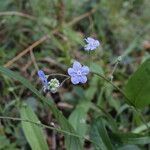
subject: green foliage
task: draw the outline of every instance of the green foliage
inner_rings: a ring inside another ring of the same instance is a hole
[[[139,144],[137,145],[144,144],[149,144],[150,142],[150,138],[149,134],[141,135],[142,134],[127,133],[113,133],[111,136],[111,137],[114,141],[116,143],[117,141],[117,144],[122,144],[120,145],[127,144]]]
[[[42,129],[36,125],[34,124],[30,124],[32,123],[22,121],[22,127],[27,140],[33,150],[48,150],[48,146],[46,142],[45,136]],[[31,120],[36,123],[40,123],[39,119],[37,117],[30,107],[25,104],[24,105],[21,109],[20,111],[21,119],[24,120]]]
[[[48,74],[55,72],[59,72],[65,74],[67,69],[74,59],[90,67],[90,73],[87,84],[76,86],[70,85],[69,81],[66,82],[56,95],[42,94],[31,85],[38,87],[39,83],[36,73],[37,71],[33,64],[33,59],[29,53],[20,58],[9,67],[13,70],[11,71],[1,67],[0,82],[0,115],[14,117],[19,116],[22,101],[26,101],[38,115],[45,124],[49,124],[49,119],[54,122],[56,126],[66,132],[63,139],[61,134],[54,131],[45,130],[44,137],[46,133],[48,140],[56,140],[56,149],[68,148],[68,150],[85,149],[92,149],[94,145],[98,150],[100,145],[105,149],[111,149],[112,145],[117,150],[135,149],[148,150],[147,146],[150,142],[147,128],[139,116],[126,103],[125,99],[122,94],[111,85],[102,79],[92,73],[102,74],[107,80],[113,68],[113,63],[120,54],[123,59],[114,73],[114,79],[112,83],[123,90],[126,83],[125,89],[125,93],[129,99],[127,103],[138,108],[143,108],[142,111],[145,122],[149,122],[150,118],[149,111],[149,107],[144,107],[149,105],[149,59],[138,69],[140,63],[149,57],[149,48],[146,48],[145,43],[149,43],[150,38],[149,33],[150,26],[149,22],[150,14],[150,5],[149,0],[111,0],[43,0],[0,0],[0,65],[2,66],[12,59],[22,51],[44,36],[49,35],[48,39],[33,49],[33,53],[38,67]],[[22,127],[19,121],[9,120],[0,120],[0,149],[12,150],[19,149],[29,149],[27,143],[22,134]],[[102,47],[93,52],[89,55],[83,49],[85,42],[83,39],[90,36],[99,39]],[[94,132],[89,140],[94,140],[93,144],[77,135],[89,137],[91,127]],[[18,75],[13,72],[17,72],[28,79],[28,81]],[[55,146],[55,142],[49,145],[49,149],[55,149],[50,146]],[[71,133],[76,134],[78,137],[66,134]],[[128,77],[132,72],[131,78],[127,81]],[[33,98],[33,92],[38,98]],[[134,68],[138,70],[133,74]],[[52,35],[52,33],[57,29],[56,33]],[[99,116],[104,119],[96,119]],[[28,126],[33,125],[25,122]],[[39,128],[34,125],[35,128]]]
[[[112,150],[114,149],[112,144],[111,143],[111,142],[108,135],[102,119],[103,118],[98,118],[94,120],[92,124],[90,133],[91,135],[91,139],[100,146],[98,148],[97,145],[94,145],[96,150],[100,150],[98,149],[101,148],[101,150]]]
[[[77,106],[76,107],[74,111],[73,111],[69,117],[69,121],[70,123],[74,128],[76,132],[79,135],[83,137],[85,137],[87,130],[87,125],[86,121],[87,115],[87,111],[89,110],[89,106],[88,103],[84,102],[82,103]],[[83,144],[83,139],[82,142]]]
[[[150,72],[150,59],[149,59],[145,61],[138,69],[130,78],[127,83],[125,88],[125,92],[128,98],[128,102],[132,105],[138,108],[143,108],[144,106],[148,106],[150,103],[150,74],[149,76]]]
[[[90,70],[91,72],[96,73],[102,75],[104,74],[104,72],[101,66],[95,63],[90,63]]]
[[[7,137],[1,134],[0,137],[0,149],[3,150],[16,150],[17,148],[16,149],[16,144],[15,143],[11,143]]]
[[[64,130],[72,133],[76,133],[75,132],[72,127],[66,119],[62,114],[56,107],[53,103],[52,100],[48,99],[44,97],[33,87],[31,83],[30,83],[24,78],[19,75],[20,74],[15,73],[12,71],[3,67],[0,67],[0,72],[4,74],[9,77],[19,81],[20,82],[27,88],[31,90],[40,100],[48,105],[51,111],[52,111],[56,118],[63,130],[64,128]],[[81,146],[80,140],[76,137],[68,136],[70,135],[65,135],[66,145],[67,148],[72,150],[76,149],[77,150],[79,149],[80,150],[82,149]]]
[[[140,150],[137,146],[133,145],[126,145],[122,147],[117,150]]]

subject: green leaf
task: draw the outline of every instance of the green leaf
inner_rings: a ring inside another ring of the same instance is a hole
[[[76,133],[73,128],[68,121],[63,115],[62,112],[60,112],[54,104],[52,100],[44,97],[44,96],[40,94],[38,90],[36,89],[35,88],[29,81],[22,77],[18,74],[6,68],[2,67],[0,67],[0,72],[7,76],[16,80],[23,84],[23,85],[35,94],[41,101],[42,102],[46,104],[47,104],[47,105],[54,115],[60,126],[62,130],[64,130],[71,133],[76,134]],[[71,150],[83,150],[82,145],[79,138],[77,137],[66,134],[64,135],[65,137],[65,141],[66,149]]]
[[[93,122],[91,126],[90,137],[91,135],[91,140],[92,140],[100,146],[98,148],[97,145],[94,145],[96,150],[112,150],[114,149],[112,145],[106,130],[103,122],[101,118],[100,117],[95,120]]]
[[[149,135],[145,135],[130,133],[113,133],[110,135],[111,137],[114,141],[115,142],[119,144],[141,144],[139,145],[149,144],[150,142],[150,137]]]
[[[91,72],[103,75],[104,73],[104,72],[100,65],[99,65],[95,63],[90,63],[90,70]]]
[[[86,99],[87,101],[91,101],[94,97],[95,93],[96,94],[99,81],[100,80],[99,77],[94,75],[90,81],[90,85],[88,89],[84,92],[85,94]]]
[[[85,137],[86,132],[87,130],[87,126],[86,122],[87,112],[89,109],[90,105],[85,102],[84,102],[80,104],[79,104],[71,114],[69,117],[69,119],[70,125],[71,123],[77,133],[81,136]],[[83,140],[82,141],[83,143]]]
[[[149,105],[150,103],[150,59],[149,59],[145,61],[139,68],[130,78],[127,83],[125,87],[125,93],[129,100],[128,99],[128,103],[138,108],[142,108]]]
[[[142,125],[136,128],[131,132],[135,133],[139,133],[145,130],[147,130],[147,126],[144,124],[142,124]],[[150,126],[150,122],[148,122],[147,125]]]
[[[63,30],[64,35],[67,36],[70,41],[74,41],[74,43],[83,45],[84,44],[80,34],[79,34],[71,29],[71,28],[67,26],[68,27],[64,27]]]
[[[140,150],[140,148],[135,145],[126,145],[122,147],[121,147],[118,149],[116,150]]]
[[[32,149],[33,150],[47,150],[49,149],[47,143],[45,139],[44,134],[41,127],[40,127],[35,124],[29,123],[31,122],[26,122],[22,121],[22,127],[26,138]],[[34,122],[40,123],[39,119],[37,117],[30,107],[27,105],[25,106],[23,106],[20,111],[21,119],[26,120],[32,120]]]

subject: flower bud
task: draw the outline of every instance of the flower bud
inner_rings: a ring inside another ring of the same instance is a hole
[[[60,85],[59,80],[58,81],[55,77],[54,79],[51,79],[48,83],[48,88],[52,93],[56,93],[58,88],[59,88]]]

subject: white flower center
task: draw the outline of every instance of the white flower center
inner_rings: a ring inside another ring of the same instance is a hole
[[[80,75],[78,76],[82,75],[81,71],[79,69],[77,72],[77,75]]]

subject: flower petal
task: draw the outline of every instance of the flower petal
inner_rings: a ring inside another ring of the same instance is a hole
[[[47,86],[48,84],[47,78],[46,77],[43,71],[41,70],[39,70],[38,73],[38,75],[43,84],[43,85]]]
[[[86,39],[85,39],[87,43],[93,43],[95,40],[93,38],[89,37]]]
[[[74,69],[73,68],[69,68],[68,70],[68,74],[71,76],[76,76],[76,73]]]
[[[76,85],[77,84],[79,83],[79,79],[76,75],[76,77],[71,77],[71,82]]]
[[[82,66],[78,61],[75,61],[73,64],[73,68],[75,71],[80,69]]]
[[[84,46],[84,48],[87,52],[88,51],[91,49],[89,44],[88,44]]]
[[[38,73],[39,78],[44,78],[45,76],[44,72],[41,70],[39,70]]]
[[[89,67],[85,66],[84,65],[81,69],[82,75],[87,75],[89,72]]]
[[[81,76],[78,78],[80,83],[86,83],[87,81],[87,77],[85,76]]]
[[[87,43],[87,45],[85,45],[84,49],[87,51],[91,50],[95,50],[100,44],[100,42],[99,41],[94,39],[90,37],[86,38],[88,39],[85,39]]]
[[[43,85],[48,86],[48,82],[46,77],[42,77],[44,78],[40,78],[43,84]]]
[[[100,42],[97,40],[95,40],[95,45],[96,47],[100,46]]]

